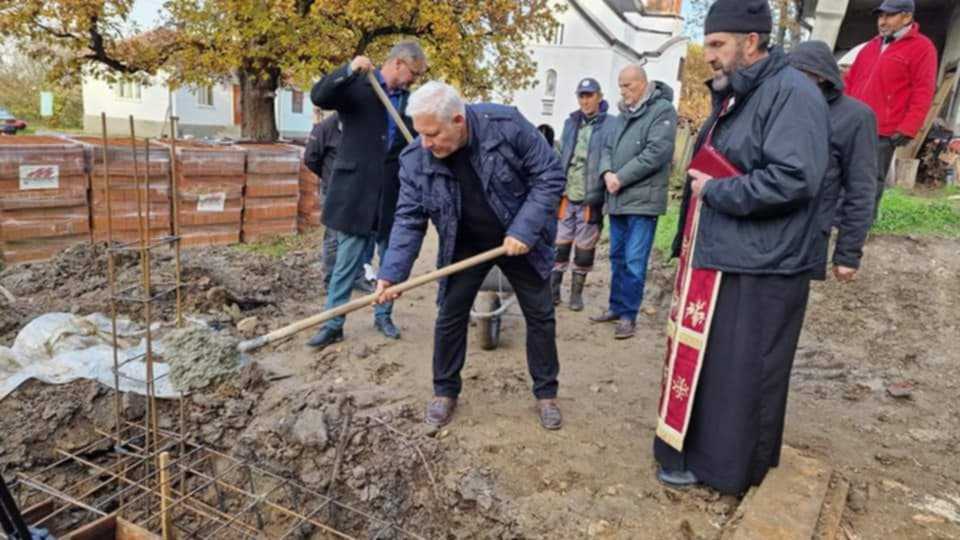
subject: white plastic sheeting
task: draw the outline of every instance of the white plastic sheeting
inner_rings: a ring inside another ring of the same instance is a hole
[[[0,346],[0,401],[29,379],[37,379],[50,384],[63,384],[79,379],[95,380],[114,388],[112,327],[110,319],[99,313],[82,317],[67,313],[49,313],[37,317],[20,331],[11,348]],[[118,361],[121,365],[119,382],[120,390],[146,395],[146,362],[141,358],[145,352],[144,329],[125,319],[117,319]],[[161,398],[175,398],[181,394],[173,386],[168,375],[169,369],[165,363],[154,363],[155,395]],[[162,343],[154,341],[153,352],[159,355],[162,351]]]

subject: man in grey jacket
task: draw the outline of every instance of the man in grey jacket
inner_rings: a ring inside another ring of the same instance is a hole
[[[677,114],[672,102],[673,94],[671,87],[658,81],[649,84],[645,71],[639,65],[629,65],[621,71],[618,81],[621,93],[620,115],[614,119],[600,160],[600,172],[606,188],[606,206],[610,219],[610,255],[612,276],[608,310],[590,319],[595,322],[616,322],[615,339],[626,339],[635,335],[635,322],[644,293],[646,270],[656,228],[657,218],[666,212],[668,184],[676,134]]]

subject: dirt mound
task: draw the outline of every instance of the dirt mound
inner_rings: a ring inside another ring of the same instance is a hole
[[[281,257],[253,252],[248,247],[227,246],[214,248],[182,250],[181,281],[184,313],[198,316],[217,327],[231,327],[244,318],[255,316],[267,327],[273,326],[276,319],[283,324],[318,311],[321,306],[320,290],[322,275],[313,249],[306,249],[285,254]],[[82,244],[66,249],[50,262],[12,266],[0,271],[0,283],[19,299],[11,310],[4,300],[0,317],[0,344],[9,345],[19,329],[36,316],[50,311],[66,311],[76,313],[109,312],[108,258],[105,244]],[[134,250],[115,254],[116,287],[130,295],[140,296],[141,272],[138,253]],[[171,290],[176,278],[173,249],[162,248],[151,251],[151,270],[154,293]],[[153,303],[153,319],[171,322],[175,316],[175,296],[169,291]],[[141,323],[144,309],[138,302],[120,302],[119,313]],[[305,249],[319,241],[319,236],[307,235],[302,242]],[[309,298],[317,298],[316,303],[310,303]]]

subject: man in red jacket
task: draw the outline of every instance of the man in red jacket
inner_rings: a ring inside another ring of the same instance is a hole
[[[847,94],[866,103],[876,113],[879,139],[878,148],[879,182],[876,194],[875,217],[880,203],[889,166],[896,147],[907,144],[921,129],[933,99],[938,71],[936,50],[930,39],[920,33],[919,25],[914,22],[915,0],[886,0],[873,12],[878,15],[879,34],[861,50],[846,76]]]

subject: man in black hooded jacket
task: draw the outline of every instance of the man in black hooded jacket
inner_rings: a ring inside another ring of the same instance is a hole
[[[791,368],[804,317],[812,274],[821,266],[819,216],[822,185],[828,161],[829,110],[818,88],[800,72],[788,65],[783,50],[768,47],[773,20],[767,0],[716,0],[705,20],[704,57],[714,70],[712,87],[713,112],[699,135],[698,148],[708,141],[743,174],[717,179],[691,169],[681,209],[681,225],[693,197],[701,198],[700,220],[692,260],[693,267],[722,272],[694,400],[681,452],[657,437],[654,447],[660,481],[673,486],[688,486],[701,482],[723,493],[740,494],[762,481],[769,469],[779,463]],[[681,234],[674,243],[676,256],[683,247]]]
[[[809,41],[797,45],[788,56],[788,63],[806,74],[819,85],[828,103],[830,112],[830,158],[823,188],[823,199],[820,210],[820,252],[826,263],[830,231],[835,223],[838,229],[838,235],[833,255],[833,274],[840,282],[852,281],[860,265],[865,241],[873,220],[877,186],[876,139],[876,117],[868,105],[844,94],[844,86],[838,65],[828,45],[821,41]],[[814,278],[824,279],[826,273],[819,273]]]

